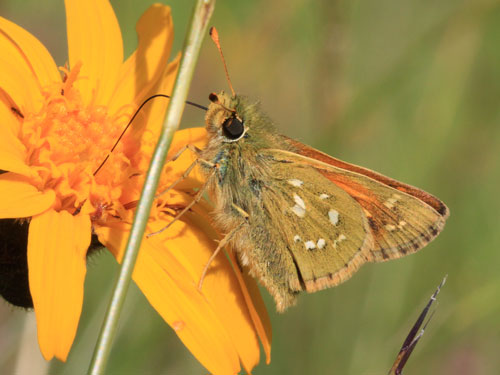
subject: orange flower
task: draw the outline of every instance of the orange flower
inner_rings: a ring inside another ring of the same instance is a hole
[[[143,110],[100,170],[95,173],[138,106],[151,94],[171,92],[179,59],[167,64],[173,37],[169,7],[154,4],[138,22],[139,47],[127,60],[123,61],[122,40],[117,20],[108,1],[88,1],[66,0],[69,68],[62,68],[62,77],[49,53],[35,37],[7,20],[0,18],[0,44],[2,51],[0,62],[0,116],[3,125],[0,130],[0,169],[7,172],[0,175],[0,218],[26,218],[30,219],[27,251],[30,288],[37,320],[39,344],[44,357],[65,360],[75,337],[83,301],[83,286],[86,269],[86,255],[93,232],[120,262],[134,211],[167,102],[162,99],[155,100]],[[205,367],[215,374],[233,374],[240,371],[240,362],[248,373],[259,362],[259,338],[269,359],[270,350],[270,327],[267,315],[254,281],[243,274],[222,253],[211,265],[201,292],[196,288],[202,270],[215,248],[217,235],[208,223],[209,204],[202,201],[166,231],[143,240],[133,277],[152,305]],[[194,170],[190,177],[156,201],[146,231],[152,232],[165,226],[192,198],[192,189],[201,185],[202,177]],[[179,131],[174,138],[170,156],[189,142],[203,148],[206,137],[204,128]],[[194,158],[186,152],[179,160],[166,166],[160,185],[160,191],[179,178]]]

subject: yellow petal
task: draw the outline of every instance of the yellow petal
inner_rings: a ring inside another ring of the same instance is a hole
[[[146,95],[152,91],[153,86],[157,85],[164,72],[169,57],[173,39],[173,25],[171,16],[170,7],[159,4],[154,4],[142,15],[136,26],[139,41],[137,50],[131,55],[121,67],[118,80],[118,84],[114,92],[110,105],[109,112],[113,113],[125,104],[134,104],[139,105],[146,99]],[[154,93],[170,94],[170,91],[158,91]],[[166,102],[166,99],[157,99]]]
[[[11,172],[25,176],[32,176],[33,172],[28,165],[24,162],[25,150],[24,146],[18,141],[18,139],[8,134],[4,134],[3,136],[0,136],[0,170],[5,171]]]
[[[145,105],[140,111],[135,119],[131,130],[129,136],[136,138],[141,144],[141,148],[146,147],[152,152],[160,133],[164,118],[165,112],[169,102],[169,98],[161,97],[156,97]],[[170,95],[174,84],[180,60],[180,54],[178,54],[174,60],[166,66],[163,76],[153,85],[149,85],[149,89],[143,97],[144,99],[137,98],[136,101],[141,104],[148,98],[156,94],[163,94]]]
[[[36,112],[41,108],[43,101],[40,83],[30,65],[25,54],[13,40],[6,34],[0,31],[0,93],[0,97],[5,104],[9,107],[14,107],[20,110],[24,113],[31,113]],[[4,23],[7,20],[1,19]]]
[[[240,286],[242,294],[245,300],[247,306],[257,334],[263,347],[266,358],[266,363],[269,364],[271,360],[271,351],[272,329],[270,319],[256,281],[254,278],[249,275],[247,269],[242,273],[239,268],[233,250],[226,253],[233,265],[233,270]],[[203,220],[209,223],[210,217],[211,207],[205,204],[205,200],[202,200],[192,208],[197,216],[191,216],[191,220],[197,221],[197,227],[204,231],[210,238],[219,237],[221,235],[216,234],[211,226],[203,225]]]
[[[255,279],[247,273],[249,272],[241,273],[238,267],[234,267],[235,272],[252,319],[256,331],[262,344],[266,358],[266,363],[269,364],[271,360],[271,352],[272,330],[270,319],[266,308]],[[234,253],[230,252],[229,256],[233,264],[237,264]]]
[[[207,143],[208,137],[205,127],[197,127],[195,128],[189,128],[177,131],[174,135],[168,154],[167,158],[170,158],[174,155],[178,153],[181,148],[188,144],[191,144],[201,149],[205,147]],[[190,151],[186,151],[186,153],[191,153]]]
[[[5,171],[13,172],[25,176],[32,176],[32,170],[25,164],[23,160],[24,152],[23,145],[17,142],[16,138],[8,139],[10,138],[6,136],[5,138],[0,138],[0,170]]]
[[[151,154],[155,146],[162,127],[166,109],[169,102],[169,98],[157,97],[146,104],[135,120],[130,136],[134,137],[140,141],[141,147],[146,154]],[[146,98],[158,93],[170,95],[173,87],[180,61],[180,53],[174,60],[166,66],[163,77],[158,84],[152,86],[145,96]]]
[[[162,175],[158,191],[161,192],[181,177],[191,164],[196,160],[196,156],[189,150],[185,150],[177,160],[166,163]],[[185,146],[189,144],[193,145],[201,149],[205,147],[207,140],[206,130],[203,128],[190,128],[175,132],[167,158],[168,160],[175,155]],[[167,198],[169,202],[175,204],[185,202],[184,198],[188,198],[188,202],[192,201],[192,196],[184,193],[185,190],[192,194],[192,188],[199,188],[205,181],[205,176],[201,173],[199,168],[194,168],[189,175],[176,185],[175,191],[172,191]],[[144,155],[152,155],[154,146],[157,139],[148,133],[144,136],[151,136],[149,143],[143,138],[141,148]],[[139,199],[131,194],[125,202],[128,202]],[[150,160],[143,160],[144,165],[143,169],[147,168]],[[172,202],[171,199],[182,198],[181,201]],[[179,197],[179,193],[184,197]]]
[[[75,86],[80,89],[84,102],[89,103],[91,99],[94,104],[107,106],[115,89],[120,68],[123,61],[123,47],[120,27],[109,1],[105,0],[65,0],[69,57],[70,67],[74,67],[79,62],[83,63],[80,73],[80,79],[75,82]]]
[[[38,81],[42,87],[60,81],[61,76],[57,67],[52,57],[45,47],[36,37],[17,25],[5,19],[0,17],[0,30],[11,39],[18,49],[20,54],[24,56],[27,63],[30,67]]]
[[[2,127],[0,127],[0,170],[12,172],[26,176],[31,176],[33,173],[29,166],[25,163],[26,155],[26,149],[17,136],[21,122],[5,104],[0,102],[0,119],[2,119]]]
[[[83,301],[83,289],[86,270],[86,253],[90,244],[91,234],[91,223],[88,215],[80,215],[74,216],[65,211],[58,212],[50,210],[40,215],[34,216],[30,222],[28,240],[28,257],[29,283],[37,321],[38,339],[41,351],[45,359],[49,360],[54,357],[65,361],[76,334]]]
[[[205,279],[202,294],[198,291],[197,286],[202,270],[215,248],[215,243],[191,223],[187,224],[179,221],[164,233],[144,240],[134,273],[134,279],[153,306],[174,329],[183,342],[203,365],[210,371],[216,374],[233,374],[239,371],[239,360],[248,372],[258,363],[260,349],[252,320],[231,265],[222,253],[217,258],[211,266],[211,270]],[[126,233],[116,229],[98,228],[97,232],[101,241],[120,259],[126,239]],[[167,223],[158,221],[150,230],[158,229]]]
[[[236,374],[239,370],[239,364],[238,357],[225,330],[221,325],[219,318],[201,294],[194,291],[192,287],[177,283],[167,271],[150,254],[151,250],[150,241],[142,246],[135,267],[133,277],[151,304],[174,330],[179,337],[198,360],[211,372],[215,374]],[[127,232],[121,232],[114,229],[102,228],[97,230],[101,242],[119,259],[127,236]],[[176,273],[185,276],[186,272],[174,258],[171,267],[177,267]]]
[[[11,106],[7,103],[6,99],[2,100],[0,94],[0,119],[2,119],[2,125],[0,128],[0,134],[2,135],[9,132],[11,136],[18,138],[21,125],[23,121],[18,115],[14,114]]]
[[[239,355],[244,368],[249,373],[259,361],[260,353],[259,342],[250,313],[233,268],[222,251],[211,264],[203,283],[202,293],[211,305],[215,312],[222,321]],[[188,214],[182,219],[186,222],[177,221],[167,232],[150,238],[158,242],[154,256],[158,262],[165,262],[161,265],[169,270],[170,257],[165,256],[165,250],[168,249],[169,253],[191,272],[191,284],[196,289],[203,270],[214,251],[217,244],[212,238],[206,236],[205,232],[198,228],[207,225],[199,215]],[[159,222],[162,227],[168,222]]]
[[[12,173],[5,173],[0,175],[0,218],[24,218],[39,214],[49,209],[54,204],[56,197],[53,190],[40,191],[29,182],[25,177]]]

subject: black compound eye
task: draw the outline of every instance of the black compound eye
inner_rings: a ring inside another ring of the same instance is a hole
[[[244,126],[242,121],[236,117],[232,116],[227,119],[226,119],[222,125],[223,131],[224,136],[232,140],[240,138],[244,131]]]

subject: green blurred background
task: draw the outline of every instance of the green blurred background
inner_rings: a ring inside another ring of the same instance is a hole
[[[218,1],[212,23],[219,31],[235,90],[258,99],[282,132],[344,160],[370,168],[429,191],[448,204],[452,214],[441,236],[417,255],[388,263],[365,266],[348,282],[336,288],[301,297],[298,305],[282,315],[277,314],[267,292],[263,291],[273,324],[272,363],[267,367],[262,360],[254,374],[387,374],[404,338],[436,286],[447,273],[449,279],[440,296],[437,312],[405,369],[407,374],[500,374],[500,200],[500,2],[487,0],[273,1]],[[109,374],[200,374],[206,373],[151,307],[135,286],[131,288],[108,370]],[[87,368],[118,266],[105,251],[91,260],[85,287],[85,302],[77,337],[67,364],[50,363],[49,374],[82,374]],[[58,64],[63,65],[67,58],[63,1],[1,1],[0,15],[20,24],[38,37],[52,52]],[[217,52],[207,38],[202,51],[189,99],[206,105],[208,93],[228,88]],[[7,374],[15,368],[25,313],[0,302],[0,368]],[[122,28],[127,56],[136,47],[135,22],[153,1],[124,0],[112,2]],[[174,51],[180,50],[194,1],[171,1],[176,33]],[[203,112],[188,107],[182,126],[203,126]],[[29,362],[39,363],[36,349]]]

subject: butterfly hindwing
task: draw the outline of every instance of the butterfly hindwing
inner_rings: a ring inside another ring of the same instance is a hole
[[[268,211],[276,213],[273,219],[282,243],[286,245],[294,260],[302,290],[312,292],[347,279],[368,257],[368,251],[372,246],[372,240],[367,221],[362,209],[357,202],[345,192],[309,166],[298,166],[287,165],[285,169],[281,163],[274,163],[272,169],[273,187],[267,190],[264,201]]]
[[[282,310],[294,303],[295,295],[302,291],[313,292],[339,283],[347,279],[365,262],[369,259],[369,251],[372,247],[372,238],[368,222],[361,206],[343,190],[331,182],[312,167],[300,165],[287,165],[270,159],[268,175],[270,179],[259,182],[259,197],[244,207],[249,213],[249,225],[240,231],[236,237],[236,243],[243,265],[249,265],[253,273],[270,291],[277,303],[278,310]],[[238,244],[238,238],[250,239],[251,246],[245,246],[245,240]]]

